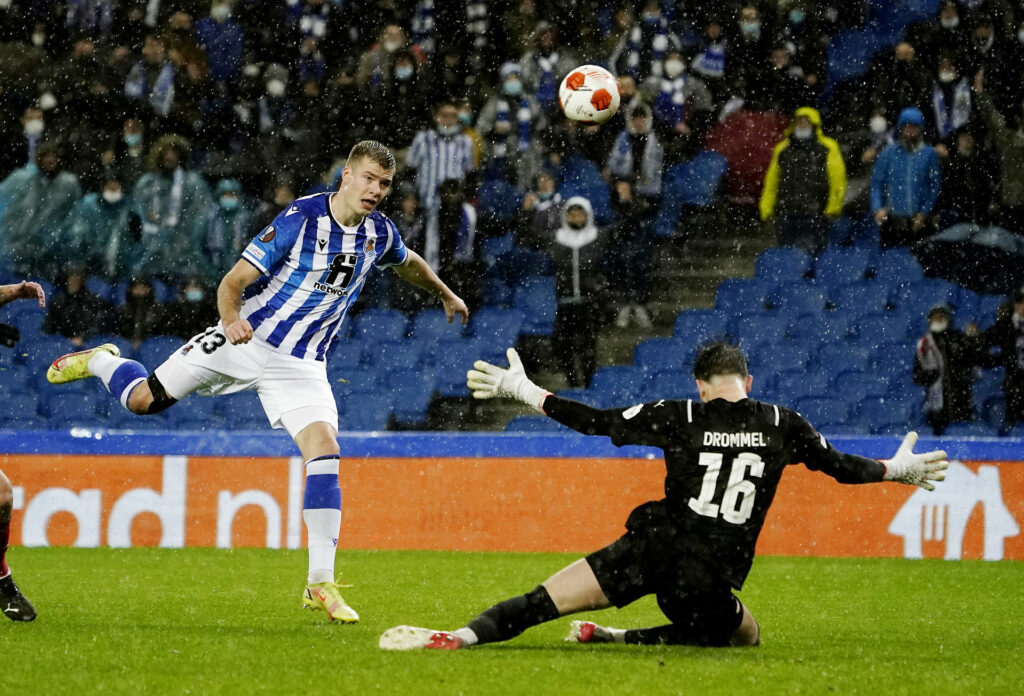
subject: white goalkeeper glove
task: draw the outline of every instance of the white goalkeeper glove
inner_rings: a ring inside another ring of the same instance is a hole
[[[512,347],[506,351],[509,363],[507,370],[478,359],[474,364],[474,369],[467,372],[467,386],[472,392],[473,397],[477,399],[490,399],[496,397],[513,398],[526,404],[538,412],[543,412],[542,404],[549,392],[537,386],[526,375],[521,361],[517,353]]]
[[[896,453],[890,460],[881,460],[886,468],[884,479],[912,485],[916,485],[928,490],[934,490],[934,485],[930,482],[944,480],[946,470],[948,466],[947,453],[941,450],[918,454],[914,454],[912,450],[918,438],[918,434],[913,431],[907,433]]]

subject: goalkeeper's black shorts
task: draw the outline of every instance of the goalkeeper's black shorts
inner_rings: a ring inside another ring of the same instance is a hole
[[[645,504],[642,515],[632,514],[625,534],[608,546],[585,557],[607,598],[615,606],[621,608],[646,595],[654,594],[661,609],[673,624],[690,635],[692,643],[711,645],[724,645],[742,621],[742,606],[732,592],[732,586],[712,564],[680,542],[680,531],[668,515],[650,514],[652,506],[661,506],[661,502]]]

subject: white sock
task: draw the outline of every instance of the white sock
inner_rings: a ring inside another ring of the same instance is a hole
[[[626,629],[607,628],[606,630],[610,633],[612,638],[613,642],[622,644],[625,643]]]
[[[109,386],[109,381],[117,367],[126,361],[104,350],[98,351],[89,359],[88,366],[89,372],[94,376],[99,378],[105,386]]]
[[[453,632],[453,635],[457,636],[461,640],[464,645],[469,646],[474,645],[478,642],[478,638],[474,631],[466,626]]]
[[[335,556],[341,521],[341,503],[338,482],[339,460],[337,456],[313,459],[306,463],[306,486],[303,517],[307,529],[309,562],[308,569],[308,582],[312,584],[333,581],[335,576]]]

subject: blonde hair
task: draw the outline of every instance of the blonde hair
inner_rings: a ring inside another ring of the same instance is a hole
[[[360,159],[366,158],[377,164],[386,170],[393,171],[396,169],[396,161],[395,157],[387,147],[378,141],[370,140],[364,140],[355,144],[351,150],[346,162],[346,166],[351,166]]]

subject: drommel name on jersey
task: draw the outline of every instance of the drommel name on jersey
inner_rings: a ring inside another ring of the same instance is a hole
[[[617,446],[630,444],[656,446],[664,451],[667,470],[664,501],[636,508],[627,527],[639,517],[668,514],[676,539],[672,542],[691,552],[696,552],[720,570],[723,577],[739,590],[750,569],[757,539],[786,464],[803,462],[809,469],[822,471],[843,483],[864,483],[882,481],[886,467],[875,460],[839,452],[800,415],[790,409],[748,398],[734,403],[720,398],[709,402],[664,400],[623,409],[597,409],[551,395],[543,402],[546,415],[582,433],[608,435]]]
[[[357,227],[341,226],[330,210],[331,193],[320,193],[298,199],[281,213],[243,250],[242,257],[266,275],[247,289],[240,316],[248,320],[253,329],[255,340],[265,343],[274,350],[302,358],[325,360],[335,345],[345,315],[358,296],[371,269],[401,264],[406,260],[407,250],[395,225],[384,215],[376,211],[365,217]]]

